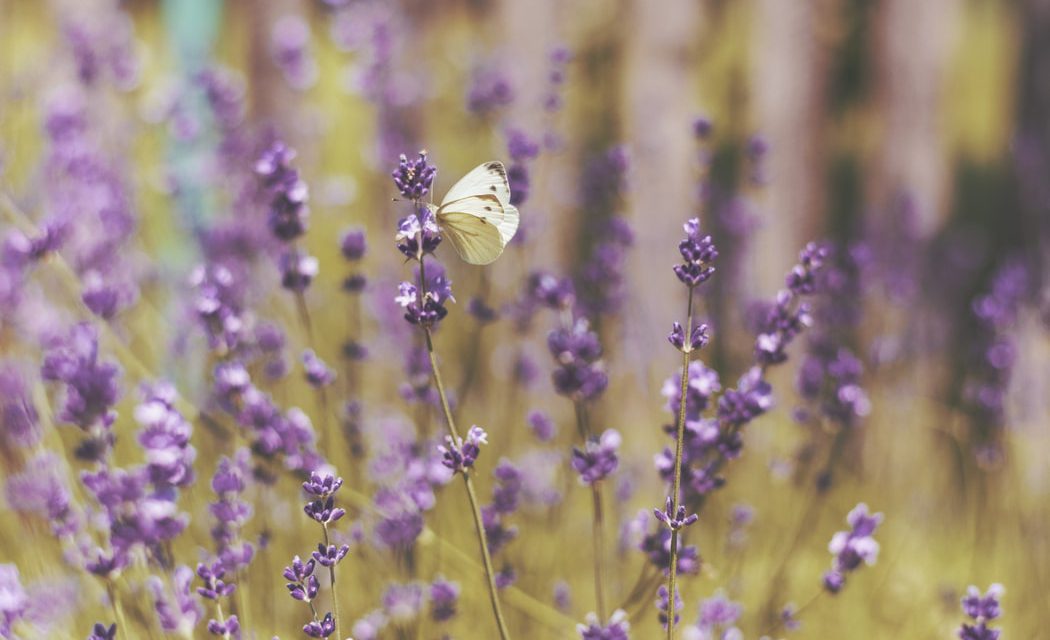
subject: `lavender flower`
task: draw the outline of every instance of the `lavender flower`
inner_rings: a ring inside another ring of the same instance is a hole
[[[507,168],[507,177],[511,192],[510,203],[519,208],[527,201],[530,188],[529,164],[538,156],[540,148],[525,132],[519,129],[512,128],[505,131],[506,145],[508,154],[511,160]]]
[[[701,602],[697,627],[701,633],[701,637],[722,640],[742,640],[743,636],[741,632],[735,625],[742,613],[741,605],[728,599],[722,592],[718,591],[711,597]]]
[[[347,555],[350,549],[348,544],[344,544],[338,547],[334,545],[326,545],[319,543],[317,551],[312,552],[311,556],[317,563],[326,568],[335,566]]]
[[[428,163],[426,151],[420,151],[417,157],[411,161],[402,153],[398,167],[392,174],[395,185],[403,198],[417,202],[423,199],[430,191],[437,169]]]
[[[117,626],[115,622],[108,627],[101,623],[96,623],[93,627],[91,635],[89,635],[87,640],[115,640],[116,636]]]
[[[13,564],[0,564],[0,636],[6,638],[11,636],[13,624],[24,616],[29,605],[29,597],[22,584],[17,566]]]
[[[470,113],[481,118],[486,118],[491,116],[500,109],[512,103],[514,98],[514,92],[508,79],[495,68],[487,67],[482,67],[475,70],[472,76],[471,83],[467,97],[467,108]]]
[[[399,584],[395,583],[388,586],[382,597],[382,605],[388,619],[396,624],[409,622],[417,618],[421,613],[423,606],[424,588],[422,584],[414,582],[405,584]]]
[[[463,472],[472,467],[480,452],[481,444],[487,444],[487,433],[481,428],[474,424],[469,430],[465,439],[461,438],[453,440],[452,436],[445,436],[446,446],[438,446],[438,450],[442,455],[442,463],[455,473]]]
[[[289,85],[298,90],[308,89],[317,81],[318,69],[309,48],[310,40],[309,24],[302,17],[295,15],[286,15],[277,20],[272,28],[270,47],[274,61],[284,76]]]
[[[180,565],[173,570],[171,578],[174,589],[173,598],[169,598],[161,578],[157,576],[151,576],[148,583],[151,592],[157,617],[162,630],[190,637],[203,614],[201,604],[191,597],[194,572],[190,567]]]
[[[307,382],[314,387],[322,387],[330,385],[335,379],[336,375],[334,371],[327,366],[315,353],[312,349],[306,349],[302,355],[302,361]]]
[[[701,324],[693,328],[687,342],[684,329],[676,320],[673,324],[672,330],[668,336],[668,341],[680,351],[688,353],[703,348],[709,342],[708,327],[706,324]]]
[[[430,602],[430,614],[433,621],[439,623],[452,619],[456,614],[456,608],[460,593],[460,589],[457,583],[447,581],[439,576],[430,586],[429,598]]]
[[[581,640],[629,640],[630,625],[625,611],[618,609],[612,615],[607,623],[603,625],[595,613],[589,613],[585,619],[585,624],[577,624],[577,630]]]
[[[217,562],[210,565],[202,563],[198,564],[196,572],[198,577],[202,580],[203,586],[197,588],[197,594],[206,599],[213,600],[231,595],[235,590],[235,585],[231,583],[227,583],[223,581],[226,571],[221,562]]]
[[[416,260],[421,260],[424,255],[433,253],[442,240],[442,237],[433,212],[428,207],[419,207],[415,213],[404,218],[399,221],[398,232],[395,236],[396,246],[406,257]]]
[[[662,627],[666,629],[671,620],[669,592],[665,585],[661,585],[657,592],[656,605],[658,612],[658,619]],[[675,587],[674,604],[673,624],[677,625],[680,620],[680,612],[684,605],[677,587]]]
[[[710,236],[701,236],[699,219],[694,218],[683,224],[687,237],[679,243],[679,250],[684,262],[674,266],[674,271],[679,280],[691,288],[695,287],[709,279],[713,274],[715,269],[711,264],[718,255],[717,251]]]
[[[303,630],[306,635],[313,638],[327,638],[335,632],[335,623],[331,613],[326,613],[323,619],[319,621],[312,621],[303,626]]]
[[[210,505],[209,509],[216,522],[211,532],[219,559],[226,570],[233,572],[247,567],[254,555],[254,546],[241,538],[241,532],[244,525],[252,516],[252,506],[240,498],[247,486],[247,481],[250,476],[247,450],[241,448],[233,458],[222,457],[210,484],[218,499]]]
[[[286,585],[289,594],[293,599],[309,603],[316,599],[319,589],[319,582],[314,573],[316,563],[314,559],[310,559],[303,563],[299,556],[295,556],[290,566],[284,568],[282,575],[289,581]]]
[[[583,450],[574,447],[572,455],[572,465],[579,475],[581,484],[591,485],[604,479],[613,473],[619,465],[618,452],[622,439],[620,435],[616,430],[608,429],[597,439],[587,440]]]
[[[315,498],[306,504],[304,511],[310,518],[323,525],[328,525],[342,518],[346,514],[345,510],[334,506],[334,495],[342,484],[342,479],[327,473],[312,472],[309,480],[303,483],[303,490]]]
[[[666,575],[670,573],[672,534],[670,529],[661,525],[655,532],[645,536],[638,547],[646,556],[651,565],[659,569]],[[676,570],[677,575],[694,575],[699,572],[701,564],[698,548],[693,545],[685,545],[679,535],[677,555]]]
[[[280,254],[279,265],[282,287],[291,291],[299,293],[307,289],[319,272],[319,263],[316,257],[295,249],[289,249]]]
[[[531,430],[535,437],[542,442],[550,442],[556,435],[556,426],[553,420],[544,412],[537,410],[533,410],[528,415],[526,419]]]
[[[361,260],[366,253],[367,247],[366,235],[364,229],[357,227],[347,229],[342,235],[340,242],[340,249],[341,253],[346,260],[353,262]]]
[[[653,510],[655,517],[673,531],[689,526],[697,521],[699,517],[696,513],[687,515],[687,510],[685,504],[679,505],[677,511],[673,510],[672,500],[668,496],[664,510],[656,509]]]
[[[273,234],[281,241],[288,242],[304,234],[308,226],[309,210],[307,205],[308,189],[305,183],[300,178],[297,170],[291,167],[290,162],[296,156],[295,151],[286,146],[283,142],[277,141],[267,148],[256,162],[254,169],[270,199],[269,226]]]
[[[829,544],[829,550],[833,556],[832,569],[824,575],[824,588],[831,593],[838,593],[844,585],[848,574],[859,568],[861,564],[874,565],[878,557],[879,545],[872,535],[883,519],[882,513],[869,514],[867,504],[860,503],[846,516],[852,530],[836,532]]]
[[[586,401],[593,400],[607,388],[608,380],[602,360],[602,350],[597,334],[591,330],[587,319],[576,319],[571,327],[555,329],[548,334],[547,343],[550,352],[557,364],[552,376],[555,389],[559,394],[567,396],[575,400]]]
[[[983,597],[977,586],[970,586],[967,591],[967,595],[961,601],[963,612],[973,620],[974,624],[963,623],[958,632],[958,637],[962,640],[998,640],[1002,631],[996,629],[992,629],[987,626],[989,622],[998,618],[1001,614],[1000,601],[1004,592],[1003,585],[995,583],[991,585]]]
[[[106,434],[117,415],[112,409],[120,394],[119,380],[120,370],[117,365],[106,362],[99,362],[97,330],[90,324],[83,323],[73,326],[66,340],[54,346],[46,355],[41,371],[44,380],[62,382],[65,386],[66,395],[63,408],[59,416],[63,421],[71,423],[86,431],[96,431],[95,439],[104,440],[113,436]],[[109,449],[106,443],[102,450]]]
[[[139,441],[146,455],[147,467],[151,482],[160,491],[171,488],[188,486],[194,482],[193,464],[196,458],[196,450],[189,444],[193,429],[191,424],[175,409],[177,394],[171,383],[161,382],[143,389],[143,401],[135,410],[135,418],[143,427],[139,434]]]

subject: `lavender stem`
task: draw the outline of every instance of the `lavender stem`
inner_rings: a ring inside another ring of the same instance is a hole
[[[501,610],[492,562],[485,534],[483,522],[478,500],[469,469],[464,469],[462,473],[471,508],[474,524],[487,581],[489,596],[501,640],[509,640],[510,635]],[[447,397],[444,384],[436,358],[430,326],[423,327],[429,361],[448,428],[453,440],[459,442],[460,438]],[[425,258],[421,256],[419,261],[420,267],[420,284],[421,298],[426,298]]]
[[[671,498],[672,504],[671,513],[678,511],[680,497],[681,469],[686,412],[686,400],[688,391],[689,371],[689,359],[691,350],[688,344],[682,351],[682,361],[681,382],[678,417],[676,427],[675,459]],[[670,544],[670,561],[668,583],[669,612],[667,627],[667,640],[673,640],[675,623],[674,604],[677,570],[679,528],[672,528]],[[685,329],[685,335],[690,336],[692,332],[694,287],[690,285],[688,294],[687,313]]]
[[[335,571],[335,563],[333,562],[329,567],[331,589],[333,616],[335,624],[335,628],[336,638],[341,639],[343,637],[340,631],[340,620]],[[324,535],[324,544],[326,549],[330,547],[329,533],[327,524],[322,524]]]

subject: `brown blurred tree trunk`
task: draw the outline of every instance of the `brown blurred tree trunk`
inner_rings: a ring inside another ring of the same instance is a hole
[[[794,262],[801,245],[816,234],[818,221],[822,219],[825,203],[827,101],[826,96],[828,60],[827,49],[820,41],[820,5],[829,3],[787,2],[780,0],[757,0],[753,41],[754,70],[752,80],[756,128],[770,143],[768,163],[769,182],[764,207],[767,212],[753,240],[752,249],[761,259],[756,265],[757,286],[762,293],[782,287],[784,271]]]
[[[876,96],[878,112],[882,119],[875,168],[869,174],[868,194],[874,211],[885,212],[897,197],[909,197],[915,204],[915,229],[921,237],[930,237],[945,219],[949,205],[951,160],[948,155],[941,124],[944,107],[944,86],[960,9],[960,0],[887,0],[878,6],[878,37],[874,39],[877,76]],[[870,223],[880,236],[892,235],[895,222],[890,216],[876,215]]]
[[[676,256],[676,242],[683,233],[680,225],[695,215],[696,143],[692,135],[692,120],[697,114],[695,74],[695,50],[701,15],[699,4],[690,0],[669,0],[656,4],[634,0],[624,18],[630,26],[625,50],[626,76],[621,97],[624,103],[624,138],[630,147],[631,163],[628,214],[637,240],[628,257],[628,275],[632,298],[624,311],[628,344],[639,351],[633,361],[645,364],[656,362],[661,374],[671,360],[651,357],[665,345],[664,336],[674,320],[684,321],[684,303],[679,286],[670,269]]]

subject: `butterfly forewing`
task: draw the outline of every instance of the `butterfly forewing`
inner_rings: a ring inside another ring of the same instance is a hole
[[[503,164],[498,161],[490,161],[478,166],[463,177],[451,187],[442,202],[442,207],[469,197],[492,196],[502,207],[510,204],[510,189],[506,171]]]

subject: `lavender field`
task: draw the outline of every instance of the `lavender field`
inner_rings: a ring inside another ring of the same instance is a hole
[[[695,640],[949,638],[968,640],[1050,639],[1050,4],[1042,0],[738,0],[461,0],[0,0],[0,638],[11,639]]]

